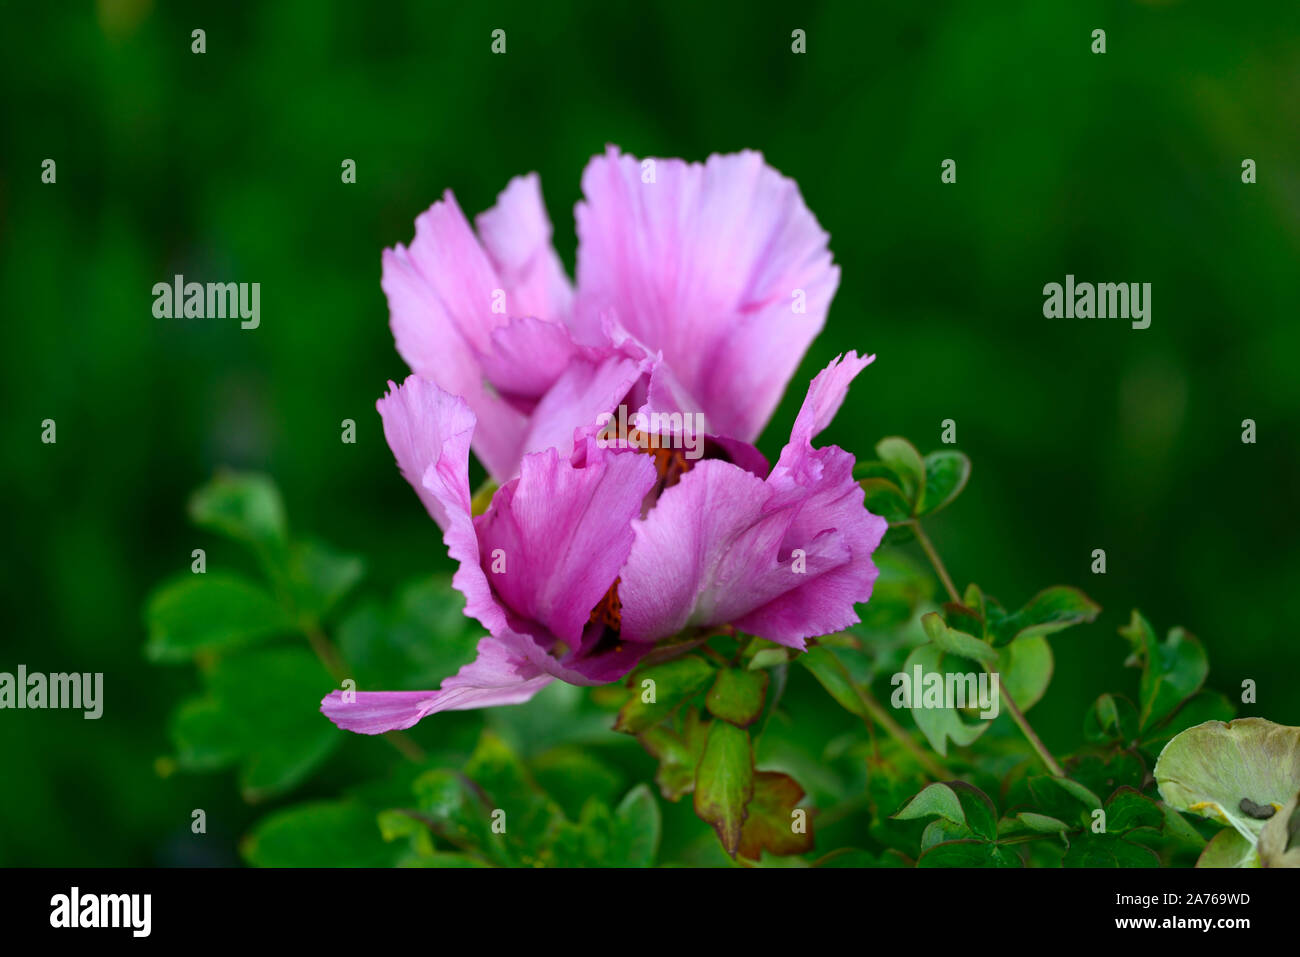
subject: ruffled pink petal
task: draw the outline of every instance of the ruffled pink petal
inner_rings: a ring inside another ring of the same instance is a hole
[[[526,318],[512,321],[493,332],[493,352],[484,358],[484,369],[499,395],[529,416],[527,431],[519,443],[518,456],[555,447],[564,458],[572,453],[574,432],[594,427],[599,415],[617,406],[640,380],[647,376],[652,362],[641,349],[610,344],[592,347],[574,343],[566,326],[555,322]]]
[[[438,691],[376,692],[355,692],[349,701],[343,691],[333,691],[322,701],[321,710],[337,727],[363,734],[376,734],[410,727],[429,714],[449,710],[461,710],[523,703],[553,679],[526,659],[516,654],[504,643],[492,637],[485,637],[478,642],[478,658],[444,681]]]
[[[753,152],[711,157],[703,165],[668,159],[655,160],[653,182],[644,182],[642,163],[612,147],[589,163],[582,180],[585,199],[576,209],[579,244],[574,326],[580,341],[597,341],[603,321],[612,313],[627,332],[652,350],[661,350],[674,374],[707,415],[713,431],[753,441],[767,421],[812,339],[820,332],[840,277],[827,246],[828,237],[804,204],[796,184],[765,165],[761,155]],[[799,290],[806,311],[794,311]]]
[[[834,359],[811,382],[804,401],[792,427],[791,436],[778,461],[778,469],[784,461],[789,469],[794,467],[797,459],[806,458],[812,451],[811,441],[830,424],[842,405],[852,381],[863,369],[874,361],[875,355],[859,357],[855,351],[851,351]]]
[[[560,321],[521,316],[493,331],[491,348],[481,359],[481,368],[499,395],[526,413],[531,413],[537,402],[555,383],[584,350],[574,342],[567,326]]]
[[[773,493],[770,507],[791,510],[791,520],[786,532],[786,543],[806,550],[810,585],[786,591],[735,620],[736,626],[784,643],[814,634],[826,634],[849,627],[859,621],[853,606],[868,600],[879,571],[870,558],[888,528],[886,520],[865,510],[863,489],[853,477],[854,457],[838,447],[814,448],[811,440],[829,424],[842,405],[852,380],[876,357],[860,357],[853,351],[835,359],[813,379],[793,426],[791,436],[766,481]],[[831,550],[844,550],[845,561],[829,561]],[[810,623],[819,630],[807,632]],[[814,575],[814,561],[820,567]]]
[[[524,454],[555,448],[563,458],[568,458],[574,450],[575,431],[584,433],[596,426],[601,413],[614,409],[643,375],[641,363],[631,359],[611,356],[599,362],[574,360],[535,408],[523,446]]]
[[[434,380],[450,392],[459,380],[477,379],[477,361],[466,366],[461,360],[487,350],[492,329],[506,321],[506,315],[492,312],[494,290],[504,287],[450,190],[442,198],[416,219],[416,234],[409,248],[399,245],[384,252],[381,284],[389,299],[392,328],[399,352],[414,371]]]
[[[447,393],[437,385],[413,374],[399,387],[390,383],[390,392],[377,404],[384,424],[385,435],[402,471],[442,530],[450,556],[461,564],[452,582],[467,598],[466,615],[475,618],[494,636],[508,631],[504,614],[496,601],[479,564],[478,542],[471,513],[471,497],[468,472],[470,439],[475,427],[475,416],[462,398]]]
[[[511,317],[535,317],[561,325],[571,311],[572,292],[550,241],[551,227],[542,202],[536,175],[513,179],[492,209],[477,218],[483,241],[479,242],[451,192],[416,219],[416,235],[409,248],[400,245],[384,252],[382,284],[389,301],[392,328],[399,352],[415,372],[466,400],[479,419],[473,448],[494,478],[501,482],[513,475],[524,449],[529,407],[544,389],[522,379],[538,368],[527,363],[511,364],[498,335]],[[558,376],[554,354],[541,369],[542,375]],[[512,402],[510,393],[522,387],[523,402]],[[493,309],[501,302],[504,312]]]
[[[561,262],[552,245],[552,227],[542,199],[540,180],[535,172],[511,180],[493,208],[476,217],[476,225],[484,247],[510,298],[508,313],[513,316],[530,316],[560,321],[568,320],[574,294]]]
[[[781,522],[763,521],[763,507],[770,493],[761,479],[729,463],[711,460],[698,463],[672,487],[665,490],[646,518],[634,524],[635,539],[621,577],[622,636],[630,641],[647,642],[664,638],[691,626],[726,622],[734,601],[742,612],[752,607],[747,601],[754,574],[764,572],[780,545],[783,529]]]
[[[468,457],[476,422],[475,415],[464,400],[413,374],[399,387],[390,381],[388,393],[377,402],[385,437],[403,476],[410,483],[437,524],[446,534],[452,522],[451,511],[469,510]],[[438,478],[435,489],[425,486],[425,474],[433,466]]]
[[[641,503],[657,478],[650,458],[640,455],[592,454],[583,468],[575,468],[552,448],[523,458],[519,479],[499,489],[488,512],[476,521],[482,566],[490,572],[491,585],[508,611],[510,627],[518,631],[535,623],[573,649],[579,646],[591,612],[614,582],[632,546],[631,521],[640,513]]]
[[[854,605],[868,601],[879,572],[870,557],[879,544],[888,526],[885,520],[868,512],[863,505],[864,492],[852,476],[853,456],[832,446],[822,450],[822,473],[814,485],[785,490],[769,476],[774,495],[768,507],[791,511],[790,522],[785,531],[781,551],[804,550],[806,568],[797,587],[778,588],[775,573],[769,574],[772,599],[733,619],[733,623],[742,630],[802,649],[804,638],[836,632],[859,622]],[[762,595],[765,589],[758,587],[754,595]]]
[[[713,460],[701,462],[661,495],[654,509],[633,527],[636,536],[620,585],[624,639],[651,642],[689,627],[733,624],[746,631],[802,650],[808,637],[835,632],[858,621],[854,606],[869,599],[877,571],[870,557],[883,536],[887,523],[863,508],[863,491],[852,478],[853,457],[838,448],[813,449],[809,440],[829,422],[842,402],[850,380],[868,363],[851,352],[842,362],[837,359],[812,382],[789,444],[766,481],[734,464]]]

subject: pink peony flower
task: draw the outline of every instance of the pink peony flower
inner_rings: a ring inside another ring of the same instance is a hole
[[[516,475],[525,455],[553,447],[566,457],[573,449],[573,429],[626,400],[668,411],[702,412],[710,432],[751,443],[765,426],[808,346],[821,329],[839,280],[823,231],[804,204],[796,184],[775,171],[755,152],[710,157],[703,165],[672,159],[638,161],[612,147],[589,163],[581,178],[585,199],[577,205],[577,290],[572,289],[551,243],[551,231],[536,174],[512,179],[494,207],[476,218],[477,238],[450,191],[416,220],[415,239],[383,253],[383,277],[397,349],[414,372],[465,400],[477,419],[472,448],[498,484]]]
[[[555,678],[579,685],[606,683],[627,674],[660,640],[679,635],[704,635],[724,624],[802,650],[806,639],[856,623],[855,603],[868,601],[877,572],[871,558],[887,523],[864,509],[862,488],[852,478],[853,457],[837,447],[814,448],[811,441],[832,420],[856,374],[872,360],[852,353],[832,363],[812,381],[787,443],[772,469],[745,443],[713,442],[710,456],[697,462],[631,447],[606,448],[588,429],[572,427],[574,451],[567,459],[555,446],[523,455],[517,475],[498,490],[485,514],[472,517],[467,461],[478,423],[467,401],[414,374],[378,402],[385,433],[400,468],[444,533],[444,541],[459,567],[452,582],[466,596],[466,612],[486,628],[476,659],[433,691],[330,693],[321,709],[339,727],[370,734],[411,726],[429,713],[523,702]]]

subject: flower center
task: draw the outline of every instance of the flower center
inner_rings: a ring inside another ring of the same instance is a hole
[[[634,449],[651,457],[659,480],[647,497],[646,509],[652,507],[659,494],[676,484],[684,474],[693,467],[695,460],[687,455],[684,449],[670,446],[664,438],[633,428],[627,432],[627,443]],[[618,592],[620,579],[616,578],[606,593],[590,612],[589,622],[604,626],[605,630],[597,645],[597,649],[606,649],[613,643],[617,650],[621,625],[621,602]],[[609,440],[614,434],[611,427],[601,434]],[[725,454],[715,448],[713,457],[726,458]]]
[[[652,458],[659,479],[658,490],[661,491],[676,484],[684,473],[689,471],[694,464],[693,460],[687,457],[683,449],[662,444],[664,440],[633,428],[628,434],[628,443]]]
[[[590,616],[590,622],[602,624],[612,631],[616,633],[621,629],[621,603],[618,593],[619,580],[617,577],[609,590],[591,611]]]
[[[653,458],[657,473],[664,489],[671,487],[677,483],[682,475],[691,469],[693,462],[685,456],[682,450],[676,449],[661,448],[644,450]]]

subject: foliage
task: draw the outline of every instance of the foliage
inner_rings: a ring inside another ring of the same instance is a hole
[[[1278,771],[1278,762],[1297,751],[1293,730],[1252,719],[1222,725],[1235,711],[1224,695],[1204,689],[1210,665],[1201,642],[1180,627],[1161,639],[1140,612],[1119,629],[1138,673],[1135,693],[1103,692],[1083,715],[1076,749],[1058,758],[1045,748],[1025,715],[1047,694],[1055,671],[1050,636],[1094,622],[1102,609],[1075,586],[1051,585],[1009,610],[974,582],[958,593],[920,521],[956,500],[971,474],[965,455],[947,450],[923,456],[903,438],[878,444],[878,459],[857,466],[869,505],[889,519],[894,542],[878,552],[881,577],[857,627],[813,642],[804,652],[730,632],[639,668],[617,685],[585,690],[560,685],[525,707],[493,710],[485,723],[429,755],[410,734],[389,733],[391,763],[370,781],[347,782],[334,795],[285,804],[261,819],[240,845],[248,863],[272,866],[639,866],[733,862],[745,865],[977,867],[1148,867],[1160,864],[1295,864],[1294,806],[1300,770]],[[361,559],[291,535],[279,493],[263,475],[221,474],[194,494],[189,513],[195,523],[248,549],[259,575],[207,569],[164,582],[146,601],[147,656],[161,666],[194,665],[203,689],[177,707],[170,728],[178,765],[194,772],[234,767],[244,799],[254,803],[290,794],[323,774],[345,735],[316,713],[320,697],[346,679],[362,687],[429,688],[471,658],[477,633],[446,579],[426,578],[402,588],[392,600],[350,600],[365,571]],[[855,721],[819,754],[786,732],[796,723],[823,721],[829,704]],[[1226,781],[1187,734],[1214,735],[1233,728],[1223,746],[1247,763]],[[1249,780],[1274,780],[1266,805],[1279,823],[1244,817],[1229,800]],[[914,541],[931,561],[948,600],[937,599],[933,581],[900,540]],[[1234,826],[1218,834],[1200,815]],[[694,826],[675,811],[693,810]]]

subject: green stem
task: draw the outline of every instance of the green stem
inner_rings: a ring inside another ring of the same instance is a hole
[[[934,780],[939,781],[951,780],[952,774],[925,750],[919,746],[912,737],[879,702],[869,690],[855,682],[850,682],[867,713],[911,754]]]
[[[930,539],[921,526],[919,519],[912,519],[909,523],[917,539],[953,602],[961,604],[961,599],[951,578]]]
[[[1053,776],[1066,777],[1065,772],[1031,726],[1004,683],[999,682],[1000,694],[1003,702],[1014,721]],[[985,665],[986,672],[992,670]]]
[[[1004,683],[999,682],[1000,696],[1012,718],[1032,747],[1052,774],[1063,778],[1066,774],[1029,723]],[[921,525],[919,519],[913,518],[907,523],[911,526],[918,541],[953,602],[958,604],[962,602],[951,577],[928,536]],[[992,672],[986,664],[984,670]]]
[[[302,629],[313,651],[334,679],[338,683],[348,677],[348,669],[340,653],[315,622],[307,621],[302,624]]]

